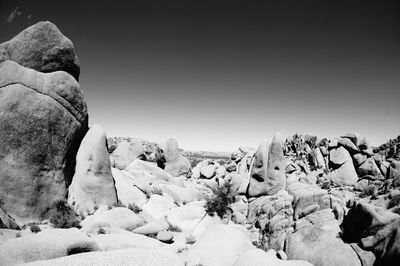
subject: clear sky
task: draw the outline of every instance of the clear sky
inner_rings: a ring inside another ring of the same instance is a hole
[[[194,150],[231,151],[240,146],[256,146],[264,139],[270,139],[276,130],[287,136],[297,132],[314,134],[324,137],[337,137],[348,132],[357,132],[368,137],[375,146],[400,135],[400,1],[296,1],[242,1],[174,0],[154,1],[150,0],[114,1],[10,1],[0,0],[0,42],[8,40],[28,26],[38,21],[48,20],[56,24],[63,33],[73,41],[81,64],[80,84],[88,104],[90,124],[100,124],[105,127],[109,136],[133,136],[158,142],[174,136],[182,148]]]

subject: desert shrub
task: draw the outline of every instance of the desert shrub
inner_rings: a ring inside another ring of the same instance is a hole
[[[97,232],[99,234],[106,234],[106,232],[104,228],[100,227]]]
[[[50,222],[57,228],[68,228],[75,227],[80,228],[80,221],[79,217],[72,208],[66,201],[65,199],[59,199],[54,202],[53,207],[51,211],[50,218]]]
[[[391,207],[399,206],[400,204],[400,193],[399,195],[395,195],[389,202],[388,204],[388,208],[393,208]]]
[[[191,235],[190,235],[186,237],[186,244],[193,244],[197,241],[196,240],[195,236]]]
[[[212,189],[213,191],[213,195],[209,197],[206,197],[206,203],[205,207],[206,213],[212,216],[213,216],[216,212],[218,216],[222,218],[229,210],[229,205],[233,203],[235,200],[235,195],[233,195],[232,190],[231,191],[232,186],[230,183],[226,182],[224,184],[216,189]]]
[[[117,202],[113,204],[113,207],[126,207],[119,199]]]
[[[30,226],[30,231],[33,233],[37,233],[41,231],[40,227],[38,225],[34,224],[35,225]]]
[[[135,204],[131,203],[132,204],[128,204],[128,209],[129,209],[133,212],[137,214],[141,212],[143,210]]]
[[[168,231],[173,232],[182,232],[182,230],[178,227],[173,225],[169,225]]]

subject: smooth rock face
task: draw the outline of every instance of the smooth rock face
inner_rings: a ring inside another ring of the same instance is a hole
[[[127,206],[130,204],[134,204],[139,207],[146,203],[147,199],[145,194],[135,185],[135,179],[127,172],[123,170],[119,170],[115,168],[112,168],[112,173],[115,183],[115,187],[117,192],[117,196],[119,200],[123,205]]]
[[[331,149],[329,155],[330,167],[334,169],[333,171],[329,173],[327,177],[334,182],[339,185],[355,185],[358,179],[358,176],[354,167],[353,161],[348,150],[342,146],[334,149]],[[345,140],[353,145],[350,139],[345,138],[342,140]]]
[[[152,250],[140,249],[134,249],[126,249],[103,252],[92,252],[74,255],[47,261],[39,261],[34,263],[26,264],[33,266],[48,266],[53,265],[64,266],[76,265],[85,266],[100,265],[98,266],[107,265],[119,265],[142,266],[146,265],[157,266],[184,266],[184,265],[177,255],[170,251],[163,249]]]
[[[66,187],[70,184],[75,166],[75,156],[83,136],[87,130],[87,122],[88,118],[86,104],[79,86],[75,79],[66,72],[42,73],[23,67],[12,61],[6,61],[0,64],[0,194],[4,203],[4,210],[19,222],[26,222],[40,219],[53,203],[55,199],[66,197]]]
[[[231,265],[243,254],[250,250],[255,249],[255,247],[251,244],[249,236],[242,231],[239,226],[229,225],[214,225],[208,229],[204,235],[188,250],[185,261],[187,266],[203,265],[204,266],[220,266]]]
[[[94,212],[96,208],[105,205],[114,205],[117,201],[116,188],[115,190],[114,181],[111,170],[110,160],[106,145],[106,134],[104,129],[99,125],[95,125],[90,128],[82,142],[77,155],[76,171],[69,189],[68,201],[83,218]]]
[[[131,162],[138,158],[140,158],[144,156],[144,154],[143,141],[139,139],[135,139],[131,142],[126,142],[128,141],[121,142],[118,146],[113,152],[110,157],[112,164],[112,166],[118,169],[122,170],[126,168]]]
[[[180,154],[179,151],[178,144],[176,140],[171,138],[164,142],[160,143],[156,151],[157,164],[167,172],[173,176],[189,175],[191,167],[189,160]]]
[[[93,228],[98,228],[106,226],[106,227],[123,229],[128,230],[132,230],[141,226],[144,224],[144,220],[140,216],[136,214],[132,211],[126,208],[122,207],[119,207],[108,210],[102,208],[98,210],[95,214],[88,217],[81,222],[82,227],[82,231],[84,231],[88,233],[92,231]]]
[[[59,71],[64,71],[72,75],[77,80],[79,79],[80,69],[78,58],[75,53],[73,44],[68,38],[63,35],[55,25],[47,21],[45,22],[39,22],[23,31],[7,42],[0,44],[0,63],[7,60],[12,60],[23,66],[45,73]]]
[[[286,180],[285,171],[283,163],[283,159],[284,157],[282,144],[275,135],[272,141],[270,146],[267,141],[261,143],[256,153],[250,175],[250,181],[248,189],[248,195],[252,197],[264,195],[273,195],[286,186]]]
[[[95,251],[99,249],[94,241],[89,237],[75,228],[69,229],[51,229],[27,236],[22,237],[9,240],[2,245],[0,245],[0,265],[15,265],[21,263],[25,263],[34,261],[51,259],[69,255],[74,253]]]

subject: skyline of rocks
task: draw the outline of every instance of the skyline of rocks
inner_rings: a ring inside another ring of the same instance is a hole
[[[79,84],[79,64],[71,42],[51,22],[39,22],[15,37],[22,56],[14,57],[9,42],[0,46],[0,99],[0,265],[109,265],[238,266],[242,265],[373,266],[395,265],[400,257],[400,154],[398,138],[373,148],[367,138],[356,133],[349,133],[330,139],[296,133],[286,138],[277,133],[272,139],[261,142],[258,148],[240,147],[229,154],[212,152],[191,152],[180,149],[176,139],[166,137],[165,141],[156,143],[134,138],[107,138],[107,129],[97,124],[89,126],[90,112]],[[72,61],[75,65],[70,75]]]

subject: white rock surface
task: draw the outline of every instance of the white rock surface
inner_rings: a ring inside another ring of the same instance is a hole
[[[89,130],[82,141],[77,154],[76,161],[76,167],[74,176],[70,186],[69,185],[68,202],[81,216],[85,217],[90,214],[94,213],[95,209],[101,206],[115,204],[117,200],[116,190],[114,186],[114,180],[112,176],[110,159],[106,145],[106,133],[102,126],[98,125],[94,125]]]

